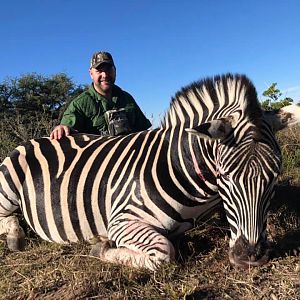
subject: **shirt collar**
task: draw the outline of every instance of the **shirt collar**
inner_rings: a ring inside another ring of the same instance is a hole
[[[107,103],[109,102],[106,98],[98,93],[95,89],[93,84],[93,82],[89,88],[89,91],[97,100],[102,102]],[[119,98],[121,94],[121,90],[118,86],[114,84],[112,92],[112,103],[117,104]],[[107,106],[106,104],[105,106]],[[108,106],[110,106],[109,104]]]
[[[89,92],[99,101],[106,101],[107,103],[107,99],[96,91],[94,87],[93,82],[89,88]],[[116,104],[120,96],[120,91],[121,89],[116,85],[113,86],[112,95],[112,102]]]

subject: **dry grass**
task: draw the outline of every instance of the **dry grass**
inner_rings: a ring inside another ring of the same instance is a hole
[[[290,210],[281,206],[280,210],[271,214],[272,225],[270,234],[275,246],[273,258],[267,265],[259,268],[250,268],[246,270],[236,269],[230,266],[227,256],[228,239],[226,226],[217,214],[207,222],[188,232],[175,246],[179,253],[176,264],[163,266],[160,270],[154,273],[144,270],[132,270],[128,268],[102,263],[99,259],[88,257],[89,247],[84,244],[80,244],[69,246],[63,246],[52,244],[36,239],[29,239],[29,244],[25,252],[10,253],[2,244],[1,251],[1,272],[0,291],[1,299],[300,299],[300,260],[295,249],[300,246],[300,235],[298,230],[300,223],[300,216],[292,214]],[[297,237],[297,241],[292,237],[292,233]],[[282,216],[287,212],[287,218]],[[278,225],[280,230],[276,230]]]
[[[190,231],[180,240],[175,243],[178,254],[176,263],[164,266],[154,273],[144,270],[132,270],[128,268],[104,263],[96,258],[88,257],[89,247],[84,244],[65,246],[56,245],[42,241],[31,234],[25,251],[12,253],[7,250],[3,241],[0,245],[0,299],[188,299],[274,299],[300,299],[300,260],[299,256],[300,242],[300,141],[300,130],[294,130],[280,133],[279,138],[284,150],[284,172],[277,190],[276,196],[273,201],[268,224],[269,237],[274,246],[273,254],[269,263],[262,267],[245,269],[237,269],[230,266],[227,254],[228,246],[228,235],[227,224],[218,212],[205,223]]]

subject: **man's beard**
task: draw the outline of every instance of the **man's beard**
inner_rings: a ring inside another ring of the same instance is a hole
[[[107,79],[109,80],[105,79],[107,80],[102,80],[98,82],[98,85],[101,87],[104,85],[102,84],[107,85],[111,87],[113,86],[114,82],[112,79]]]

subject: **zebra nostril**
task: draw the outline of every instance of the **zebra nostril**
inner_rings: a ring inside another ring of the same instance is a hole
[[[255,262],[257,259],[255,255],[251,255],[249,258],[250,262]]]

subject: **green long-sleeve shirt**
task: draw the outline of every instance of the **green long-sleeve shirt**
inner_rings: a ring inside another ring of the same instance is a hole
[[[108,133],[108,127],[105,119],[104,114],[108,110],[124,108],[131,128],[132,132],[136,132],[148,129],[151,125],[150,121],[145,116],[142,112],[132,96],[115,85],[112,92],[112,101],[109,101],[101,95],[97,93],[92,84],[89,89],[81,94],[73,100],[71,102],[65,111],[62,118],[61,123],[62,125],[66,125],[80,132],[85,133],[107,135]]]

